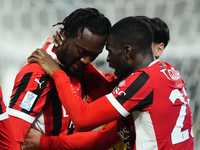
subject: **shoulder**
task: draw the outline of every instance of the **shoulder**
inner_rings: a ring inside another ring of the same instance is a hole
[[[41,66],[37,63],[30,63],[32,64],[27,63],[19,70],[18,74],[19,74],[23,75],[21,74],[34,73],[42,74],[46,75],[45,71],[43,70]]]
[[[150,78],[149,73],[144,70],[137,70],[139,71],[135,71],[135,72],[130,74],[124,81],[132,83],[134,82],[134,84],[138,84],[142,82],[146,82]]]

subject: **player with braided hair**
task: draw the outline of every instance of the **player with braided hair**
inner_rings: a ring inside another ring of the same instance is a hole
[[[153,18],[151,18],[144,16],[136,16],[149,24],[153,32],[154,37],[152,45],[152,50],[156,59],[157,59],[162,55],[163,51],[166,47],[167,46],[170,39],[170,34],[169,29],[167,25],[162,19],[157,17]]]
[[[65,26],[61,29],[61,33],[63,32],[67,32],[66,38],[72,38],[76,37],[78,32],[79,32],[82,34],[84,29],[87,28],[94,34],[101,36],[105,36],[107,33],[111,25],[107,18],[96,9],[94,8],[87,8],[85,9],[82,8],[78,9],[73,12],[62,21],[64,22],[60,22],[52,26],[61,25]],[[84,10],[86,11],[83,11]]]
[[[44,134],[49,136],[54,135],[69,135],[77,132],[71,120],[68,115],[67,110],[65,110],[60,101],[53,81],[43,70],[38,64],[30,64],[26,63],[20,70],[16,76],[8,110],[13,131],[17,150],[20,150],[26,136],[31,126],[35,128]],[[87,66],[90,63],[102,52],[106,39],[107,34],[111,27],[111,24],[109,20],[95,8],[82,8],[73,12],[60,23],[58,25],[62,24],[64,26],[61,32],[65,41],[62,46],[56,47],[52,44],[47,45],[44,50],[54,58],[58,62],[60,66],[70,78],[73,86],[77,94],[77,96],[88,102],[92,101],[83,89],[83,85],[81,81],[81,73]]]

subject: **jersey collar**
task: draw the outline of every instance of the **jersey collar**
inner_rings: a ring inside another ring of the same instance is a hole
[[[50,44],[46,50],[46,51],[50,56],[51,54],[51,57],[55,60],[61,65],[63,65],[58,59],[54,49],[53,50],[54,44],[53,42],[52,44]]]
[[[153,61],[148,65],[148,67],[151,66],[160,61],[161,60],[157,59]]]

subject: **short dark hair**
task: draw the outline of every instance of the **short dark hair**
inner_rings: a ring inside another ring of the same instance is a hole
[[[80,31],[81,35],[82,35],[84,28],[88,28],[93,34],[101,36],[105,36],[107,34],[111,27],[111,23],[110,23],[109,19],[99,12],[97,9],[87,7],[89,8],[81,8],[76,10],[66,17],[63,21],[56,24],[56,25],[60,25],[62,24],[64,26],[61,32],[65,32],[67,34],[65,34],[67,38],[72,38],[76,37],[78,32]]]
[[[154,40],[152,41],[159,44],[160,43],[164,43],[165,47],[167,46],[170,39],[170,34],[169,29],[166,23],[161,19],[157,17],[151,18],[144,16],[137,16],[137,17],[142,19],[148,23],[149,23],[150,27],[151,26],[154,36]]]
[[[151,24],[153,32],[155,33],[154,40],[155,43],[164,43],[165,47],[166,47],[170,39],[170,34],[169,29],[167,25],[162,19],[158,18],[152,18],[151,20],[152,26]]]
[[[147,53],[152,53],[152,49],[151,47],[153,39],[153,33],[149,24],[144,21],[141,19],[133,16],[129,16],[129,17],[124,18],[119,21],[115,24],[114,24],[109,33],[109,36],[112,36],[113,39],[117,44],[120,48],[125,48],[126,45],[130,45],[136,50],[140,53],[144,55],[149,54]]]

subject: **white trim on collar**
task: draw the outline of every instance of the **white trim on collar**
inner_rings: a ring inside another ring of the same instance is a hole
[[[53,42],[52,44],[50,44],[46,50],[46,52],[50,55],[51,55],[52,58],[58,62],[58,63],[62,65],[62,63],[58,60],[57,55],[53,52],[52,51],[54,44]]]
[[[148,67],[151,66],[161,60],[157,59],[155,60],[148,65]]]

